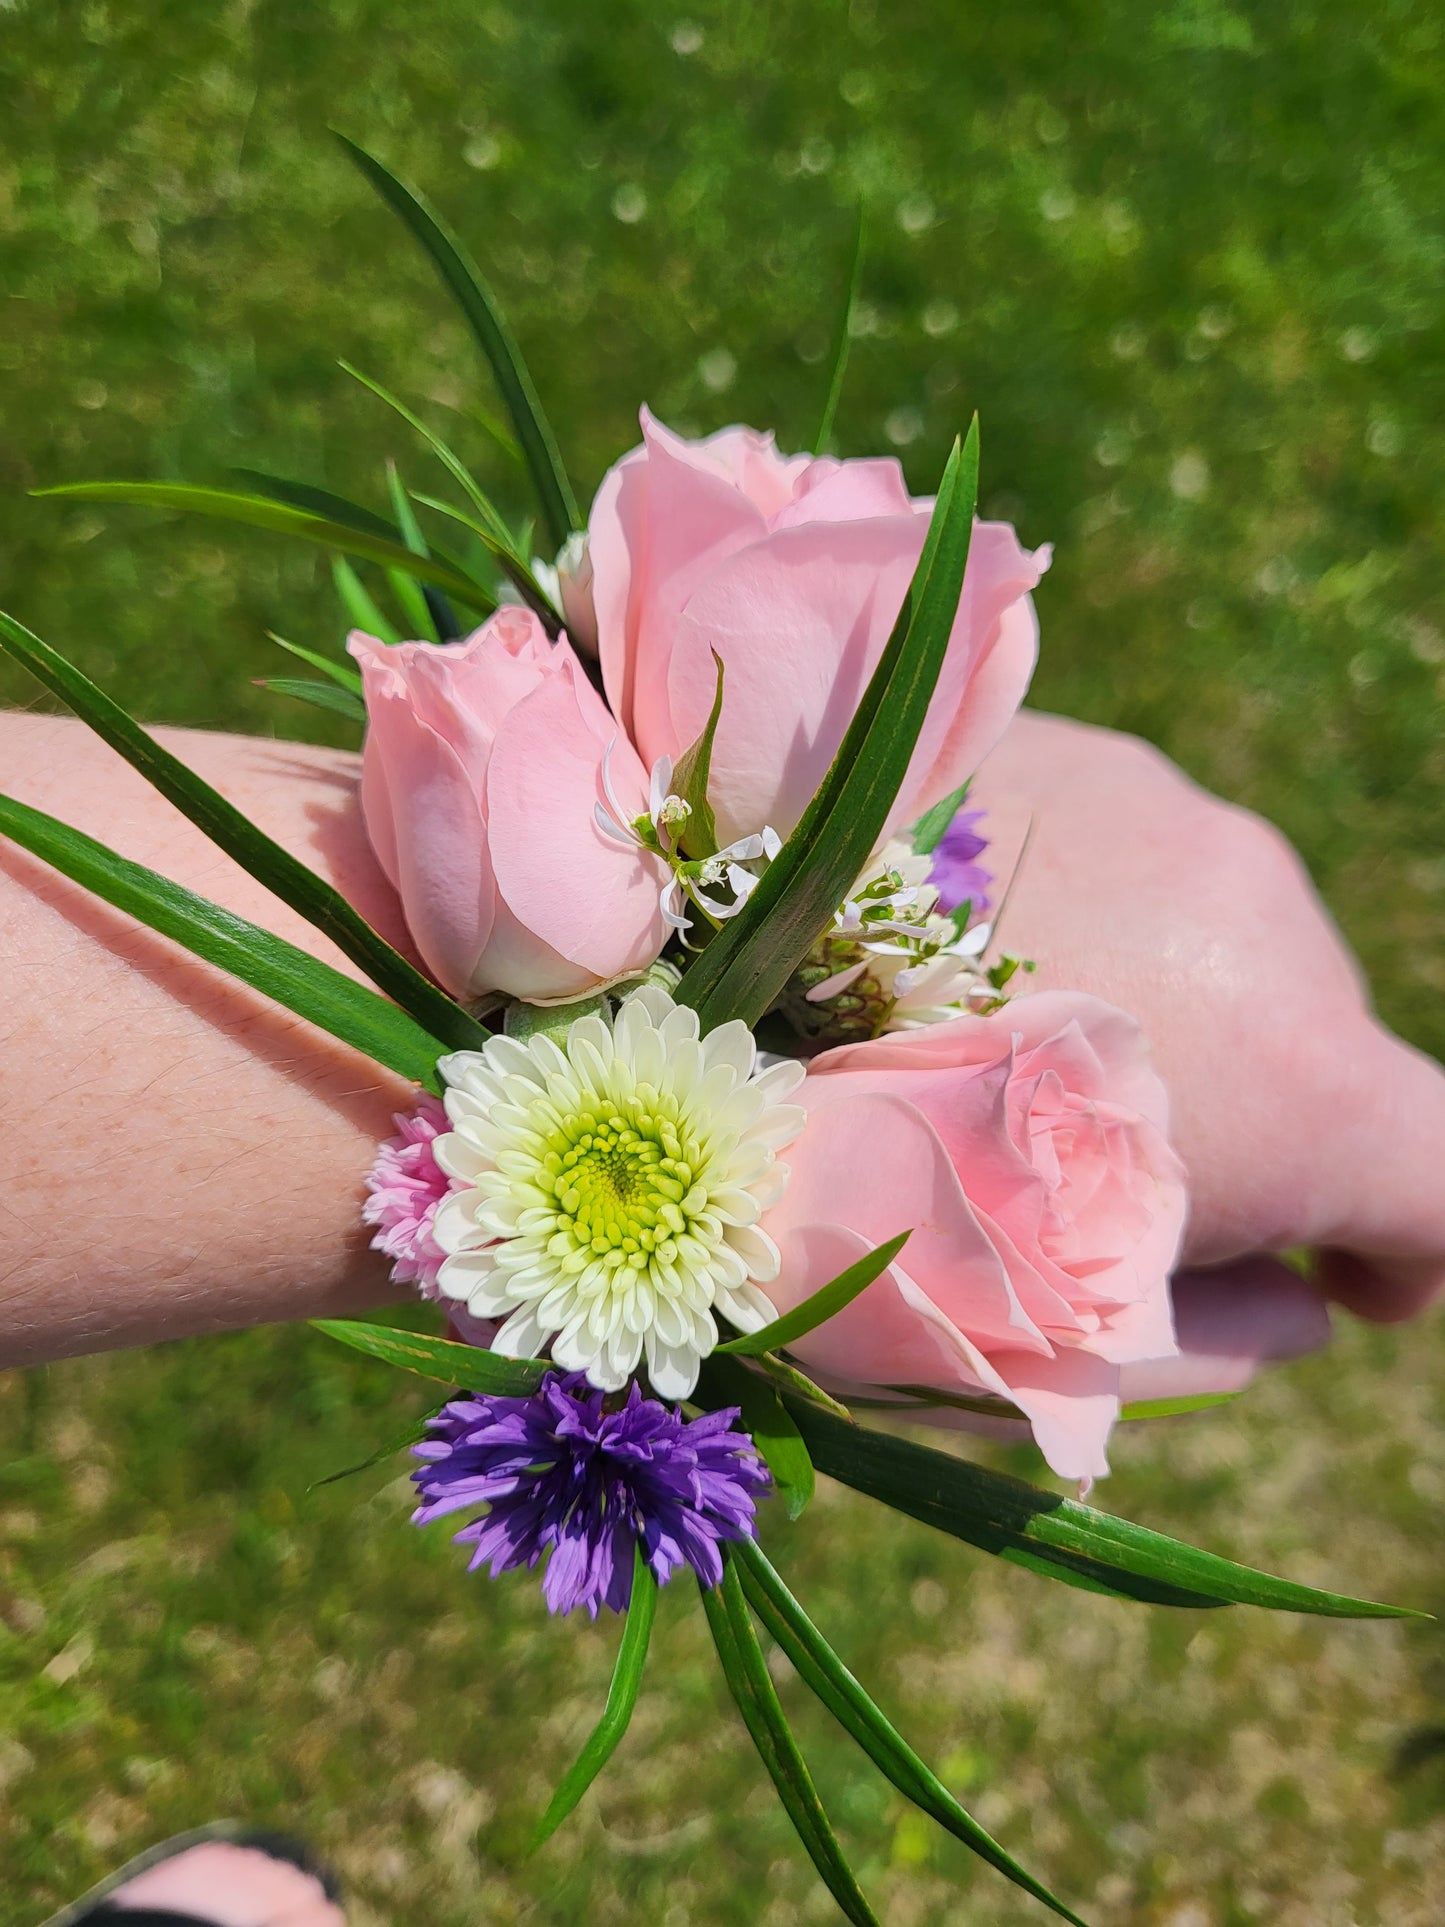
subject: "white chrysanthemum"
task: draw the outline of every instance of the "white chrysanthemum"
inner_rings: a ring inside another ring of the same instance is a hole
[[[620,1390],[646,1355],[648,1376],[658,1395],[681,1400],[695,1388],[701,1361],[717,1343],[716,1311],[741,1330],[755,1330],[777,1315],[762,1287],[779,1273],[779,1252],[757,1221],[781,1195],[789,1172],[775,1154],[801,1131],[805,1113],[787,1101],[803,1078],[803,1067],[789,1059],[760,1071],[753,1036],[742,1022],[729,1022],[700,1039],[696,1014],[650,984],[628,995],[613,1022],[594,1014],[574,1021],[564,1040],[497,1036],[479,1052],[459,1052],[441,1059],[451,1131],[434,1141],[437,1163],[468,1188],[451,1193],[437,1212],[434,1236],[448,1255],[439,1272],[440,1290],[479,1317],[504,1319],[494,1347],[512,1356],[536,1356],[550,1343],[552,1360],[604,1390]]]

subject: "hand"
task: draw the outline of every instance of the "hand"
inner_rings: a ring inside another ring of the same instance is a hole
[[[1419,1311],[1445,1283],[1445,1073],[1387,1031],[1371,1013],[1362,975],[1287,841],[1263,820],[1210,796],[1147,744],[1106,730],[1026,711],[983,766],[971,800],[989,810],[990,864],[1006,883],[1032,817],[1032,835],[999,931],[1005,948],[1039,961],[1031,986],[1086,989],[1134,1012],[1143,1022],[1172,1097],[1174,1139],[1189,1169],[1194,1194],[1185,1257],[1194,1266],[1217,1266],[1258,1253],[1308,1246],[1318,1251],[1316,1279],[1327,1294],[1371,1320],[1398,1320]],[[1253,1264],[1249,1288],[1260,1292],[1274,1270]]]

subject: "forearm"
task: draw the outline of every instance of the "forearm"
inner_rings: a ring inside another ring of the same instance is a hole
[[[359,1220],[363,1172],[408,1089],[379,1067],[122,916],[0,838],[0,1366],[366,1306],[395,1294]],[[332,946],[216,849],[83,726],[67,719],[0,713],[0,790],[47,811],[351,972]],[[394,942],[405,943],[394,898],[370,856],[355,802],[355,760],[337,751],[178,730],[162,733],[172,748],[277,839],[330,879]]]

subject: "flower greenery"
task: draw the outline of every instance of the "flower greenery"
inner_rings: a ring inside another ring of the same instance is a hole
[[[380,988],[376,994],[25,806],[0,798],[0,830],[71,877],[395,1070],[433,1088],[444,1053],[493,1048],[482,1025],[416,973],[329,890],[243,820],[56,653],[10,618],[0,617],[4,644],[218,843],[344,948]],[[1401,1617],[1401,1611],[1280,1581],[928,1449],[861,1429],[771,1350],[755,1344],[758,1365],[709,1360],[695,1386],[698,1404],[716,1414],[735,1405],[794,1517],[806,1506],[814,1466],[985,1550],[1084,1589],[1157,1605],[1200,1607],[1244,1603],[1342,1617]],[[730,1024],[758,1022],[808,955],[872,849],[901,785],[938,673],[964,574],[977,489],[977,426],[946,464],[924,553],[892,636],[834,762],[802,820],[742,906],[684,972],[677,994],[707,1039]],[[705,1612],[728,1686],[793,1824],[843,1914],[857,1923],[876,1918],[840,1848],[786,1720],[757,1640],[755,1614],[831,1713],[908,1799],[1066,1920],[1080,1917],[1033,1879],[957,1806],[833,1655],[746,1533],[739,1553],[697,1558]],[[337,497],[264,479],[254,493],[130,483],[79,484],[52,493],[193,509],[292,535],[388,568],[418,586],[434,634],[452,634],[449,596],[476,613],[495,605],[497,588],[418,531],[410,500],[394,493],[392,523]],[[356,162],[419,241],[462,310],[490,366],[536,488],[543,522],[559,544],[579,519],[558,444],[485,279],[452,231],[374,158],[347,142]],[[380,1359],[478,1394],[448,1405],[432,1439],[454,1452],[500,1397],[524,1405],[571,1395],[538,1360],[480,1359],[465,1348],[373,1326],[331,1324],[324,1329]],[[650,1592],[638,1585],[649,1533],[641,1522],[612,1545],[606,1573],[556,1581],[570,1603],[630,1603],[608,1710],[538,1832],[578,1798],[617,1743],[635,1695],[651,1624]],[[544,617],[552,611],[523,539],[511,534],[478,487],[470,485],[481,548]],[[637,1399],[615,1415],[589,1400],[594,1445],[634,1434]],[[864,1288],[845,1276],[789,1317],[817,1322],[837,1309],[837,1287]],[[638,1560],[630,1590],[616,1578],[629,1538]],[[424,1485],[428,1511],[463,1502],[460,1484],[450,1499]],[[829,378],[826,418],[836,409],[843,354]],[[323,666],[329,690],[355,692]],[[341,575],[342,596],[357,594],[354,578]],[[849,340],[846,303],[836,341]],[[432,448],[456,476],[449,450]]]

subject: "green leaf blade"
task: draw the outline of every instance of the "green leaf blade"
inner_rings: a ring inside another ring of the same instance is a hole
[[[0,643],[222,850],[323,933],[438,1042],[453,1049],[481,1049],[491,1034],[385,941],[334,888],[250,822],[246,816],[172,754],[71,663],[9,616],[0,612]]]
[[[444,440],[394,394],[344,358],[339,364],[343,370],[401,418],[427,446],[472,502],[491,533],[505,542],[511,540],[505,522],[465,465]],[[426,555],[428,547],[394,463],[388,461],[388,485],[394,512],[404,540],[413,553]]]
[[[877,1919],[844,1857],[777,1696],[750,1617],[730,1547],[724,1547],[724,1577],[717,1587],[700,1587],[709,1626],[730,1692],[786,1811],[818,1873],[847,1920],[857,1927],[878,1927]]]
[[[906,1230],[864,1256],[785,1315],[756,1331],[725,1341],[716,1348],[720,1353],[758,1356],[764,1352],[783,1349],[845,1308],[882,1274],[901,1251],[912,1232]]]
[[[310,1492],[366,1472],[413,1444],[420,1443],[427,1435],[428,1420],[432,1413],[410,1422],[403,1432],[394,1436],[357,1463],[322,1477],[306,1489]]]
[[[547,1361],[514,1359],[489,1350],[423,1334],[355,1320],[312,1319],[311,1326],[323,1334],[384,1364],[462,1389],[508,1397],[527,1397],[536,1391],[551,1368]]]
[[[219,968],[401,1076],[436,1092],[442,1087],[436,1069],[439,1043],[417,1022],[383,996],[269,932],[109,850],[94,839],[15,799],[0,796],[0,832],[105,902]]]
[[[418,639],[423,635],[439,644],[456,638],[461,634],[460,624],[444,593],[432,584],[418,585],[409,577],[396,570],[389,570],[388,578],[403,607],[411,616],[418,629]],[[406,546],[414,555],[429,556],[431,551],[413,509],[411,500],[393,461],[387,461],[388,489],[394,512]]]
[[[353,162],[426,251],[442,281],[456,301],[490,367],[527,462],[554,548],[559,550],[571,532],[583,526],[559,448],[517,344],[502,315],[493,292],[465,247],[434,209],[361,146],[339,132],[335,135]]]
[[[334,551],[394,567],[448,591],[466,606],[487,613],[496,607],[495,598],[484,585],[444,558],[416,556],[399,541],[266,497],[184,484],[128,481],[99,481],[58,485],[30,491],[37,498],[95,501],[190,512],[296,537]]]
[[[417,502],[457,521],[472,533],[516,588],[524,603],[537,615],[549,637],[555,640],[563,628],[563,619],[541,586],[532,570],[508,535],[497,535],[484,519],[480,520],[431,495],[416,490],[413,497]]]
[[[1006,1560],[1087,1589],[1157,1604],[1202,1607],[1242,1604],[1340,1618],[1408,1618],[1425,1616],[1405,1609],[1321,1591],[1263,1573],[976,1464],[894,1436],[843,1424],[818,1408],[788,1396],[785,1402],[818,1469],[909,1515]]]
[[[913,827],[912,847],[915,854],[931,854],[936,850],[965,801],[971,787],[971,778],[926,812]]]
[[[257,685],[272,694],[304,702],[342,716],[353,722],[365,725],[367,714],[364,702],[360,696],[330,681],[285,677],[264,677],[255,679]]]
[[[922,554],[887,645],[830,768],[800,821],[744,906],[698,953],[683,975],[677,997],[697,1010],[704,1033],[732,1017],[753,1025],[764,1015],[841,903],[876,846],[903,782],[942,666],[959,602],[971,539],[978,478],[977,420],[963,445],[956,443],[945,468]]]
[[[901,1793],[993,1867],[1075,1927],[1086,1927],[1082,1920],[1007,1853],[961,1805],[896,1730],[803,1610],[755,1540],[737,1542],[734,1554],[747,1603],[812,1691]]]
[[[275,476],[269,473],[242,467],[229,471],[241,480],[250,483],[252,492],[394,544],[399,538],[397,529],[382,516],[321,486]]]
[[[550,1837],[574,1809],[616,1749],[628,1727],[636,1703],[656,1611],[658,1585],[639,1544],[635,1547],[632,1595],[606,1704],[602,1716],[579,1756],[553,1796],[531,1839],[528,1851],[534,1851]]]
[[[850,349],[852,324],[860,288],[865,246],[865,221],[863,203],[859,201],[848,277],[831,348],[829,381],[822,417],[813,446],[814,456],[824,455],[830,440],[844,382]]]
[[[1120,1418],[1125,1421],[1148,1420],[1193,1414],[1216,1408],[1234,1401],[1243,1395],[1239,1390],[1228,1392],[1189,1394],[1150,1400],[1135,1401],[1121,1406]]]
[[[403,639],[401,631],[382,610],[350,565],[340,555],[332,559],[333,584],[348,619],[353,627],[389,645],[394,645]]]
[[[360,696],[363,690],[362,677],[349,663],[333,659],[294,643],[272,632],[268,632],[270,640],[283,650],[312,667],[342,688]]]
[[[772,1386],[736,1361],[714,1353],[703,1365],[695,1400],[709,1409],[738,1406],[743,1428],[749,1433],[772,1474],[774,1485],[790,1520],[798,1519],[815,1491],[814,1465],[798,1427]]]

